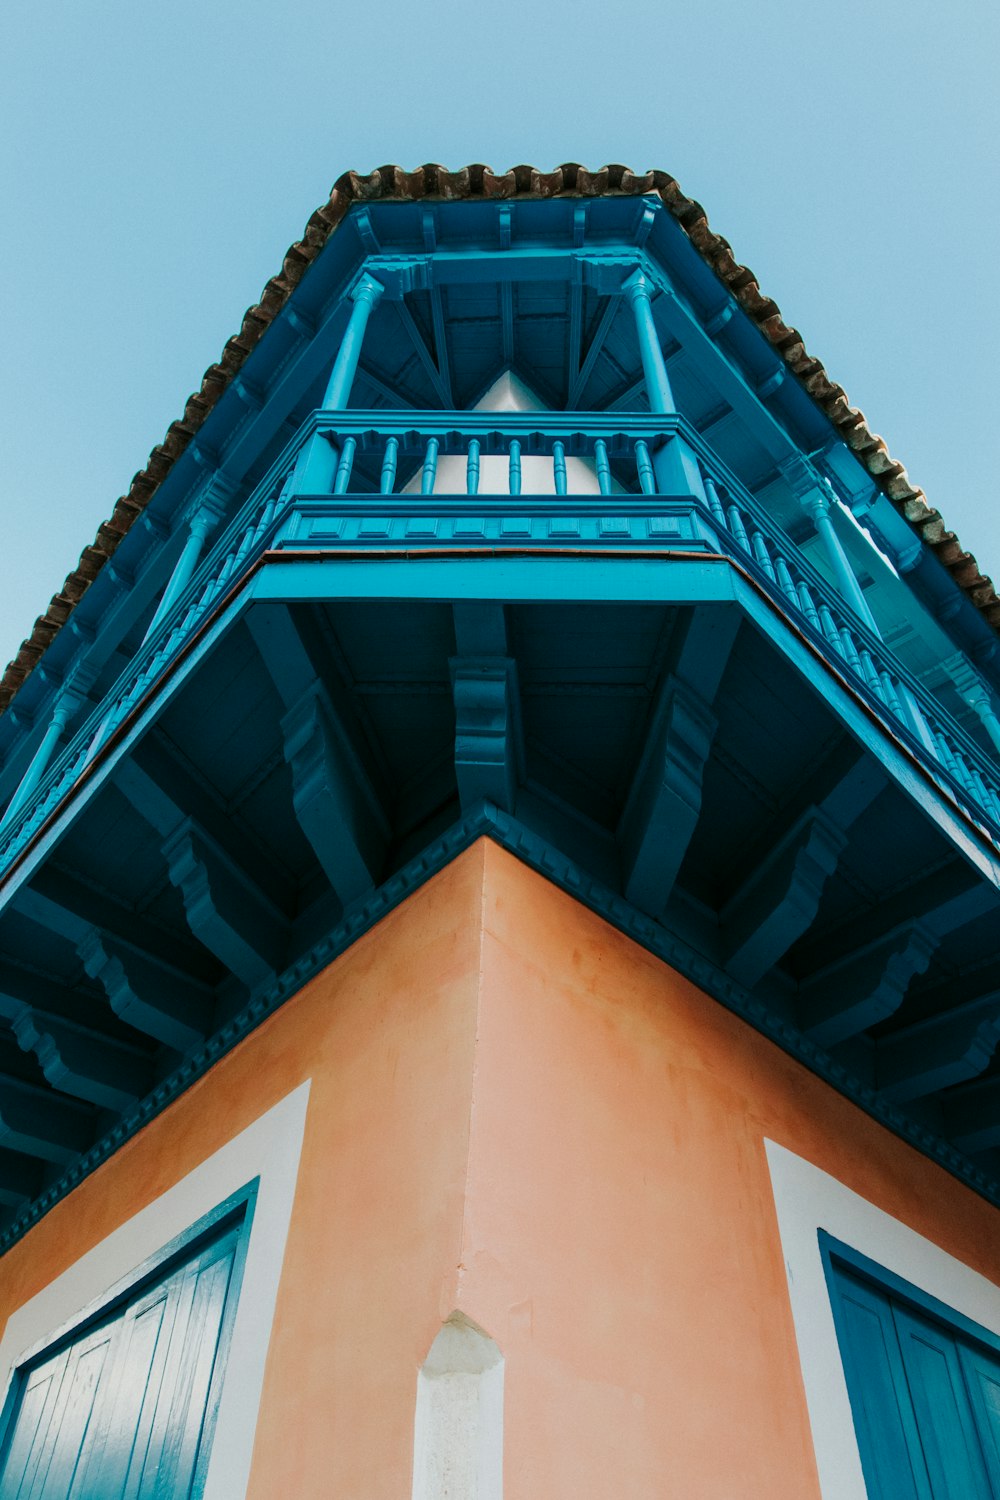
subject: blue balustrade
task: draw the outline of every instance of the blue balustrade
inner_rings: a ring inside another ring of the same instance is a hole
[[[266,548],[280,545],[286,519],[343,497],[355,510],[373,495],[425,515],[458,499],[435,494],[445,457],[464,461],[464,496],[479,496],[486,457],[506,459],[506,496],[533,510],[582,504],[587,497],[571,496],[570,458],[585,461],[596,479],[602,513],[626,517],[680,508],[695,521],[690,540],[729,555],[795,624],[953,799],[1000,843],[1000,775],[988,756],[903,665],[851,605],[820,575],[765,509],[737,480],[697,433],[676,415],[587,413],[406,412],[400,413],[316,412],[249,499],[155,628],[110,694],[78,731],[0,836],[0,869],[12,861],[60,804],[98,752],[120,728],[229,594],[236,591]],[[705,495],[658,496],[653,456],[666,439],[681,435],[700,463]],[[298,493],[301,478],[323,469],[297,464],[299,453],[320,440],[336,455],[325,497]],[[552,494],[521,496],[531,474],[525,459],[551,463]],[[412,480],[420,494],[399,494]]]

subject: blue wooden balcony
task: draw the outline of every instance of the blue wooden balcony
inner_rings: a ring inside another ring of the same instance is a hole
[[[242,593],[265,560],[361,550],[474,552],[484,548],[548,553],[585,548],[622,554],[726,557],[772,612],[775,629],[791,629],[823,665],[843,679],[866,712],[968,820],[1000,848],[1000,768],[839,594],[684,418],[657,414],[408,412],[315,412],[254,492],[102,704],[84,722],[0,839],[0,870],[9,868],[68,797],[85,791],[90,770],[108,745],[118,741],[137,708],[155,696],[210,621]],[[682,443],[693,458],[696,494],[658,494],[652,456],[674,439]],[[330,444],[337,458],[331,494],[300,493],[296,461],[314,437]],[[461,492],[439,492],[442,478],[455,479],[457,459],[463,483]],[[581,472],[593,481],[581,488]]]

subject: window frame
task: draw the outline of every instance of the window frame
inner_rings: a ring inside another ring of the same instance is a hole
[[[76,1341],[194,1255],[211,1240],[233,1228],[238,1231],[209,1388],[190,1493],[191,1500],[202,1500],[228,1360],[260,1184],[260,1176],[253,1178],[160,1247],[66,1321],[22,1351],[12,1369],[0,1414],[0,1477],[7,1458],[25,1385],[32,1367],[42,1358],[57,1356],[65,1346]]]
[[[830,1234],[820,1227],[817,1232],[822,1260],[839,1340],[842,1332],[842,1316],[835,1284],[835,1264],[839,1262],[877,1288],[911,1305],[919,1312],[934,1319],[948,1329],[985,1346],[1000,1360],[1000,1336],[901,1276]]]

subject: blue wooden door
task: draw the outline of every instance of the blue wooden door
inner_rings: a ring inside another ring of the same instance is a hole
[[[20,1372],[18,1402],[0,1471],[0,1500],[183,1500],[198,1493],[205,1455],[204,1437],[211,1427],[219,1382],[213,1382],[239,1228],[228,1229],[99,1321]]]
[[[833,1284],[839,1337],[867,1488],[871,1500],[1000,1500],[1000,1355],[959,1329],[835,1262]]]

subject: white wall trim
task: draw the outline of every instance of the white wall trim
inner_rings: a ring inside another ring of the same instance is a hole
[[[1000,1337],[1000,1288],[894,1217],[881,1210],[820,1169],[778,1144],[766,1139],[766,1149],[823,1500],[868,1500],[818,1238],[819,1228]]]
[[[260,1178],[203,1500],[236,1500],[246,1492],[265,1364],[301,1152],[309,1090],[308,1080],[91,1250],[10,1316],[0,1342],[0,1386],[5,1398],[15,1371],[29,1351],[46,1343],[90,1305],[200,1219],[253,1179]]]

